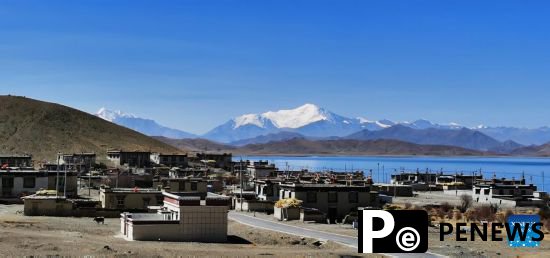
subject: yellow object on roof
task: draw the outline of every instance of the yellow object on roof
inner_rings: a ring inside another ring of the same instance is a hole
[[[45,196],[55,196],[56,194],[56,190],[40,190],[36,192],[36,195]]]
[[[288,208],[301,207],[302,201],[295,198],[287,198],[285,199],[281,199],[275,203],[275,206],[278,208]]]

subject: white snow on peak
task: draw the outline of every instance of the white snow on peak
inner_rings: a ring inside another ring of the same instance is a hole
[[[100,117],[101,118],[110,122],[114,122],[113,121],[120,117],[131,118],[136,118],[138,117],[132,114],[126,113],[125,113],[119,110],[114,111],[107,109],[104,106],[97,111],[96,116]]]
[[[392,126],[391,125],[382,123],[383,122],[377,121],[376,120],[376,124],[381,127],[383,128],[387,128]]]
[[[255,125],[259,127],[264,127],[264,124],[260,116],[256,114],[245,114],[234,119],[234,123],[235,123],[233,128],[235,129],[242,126],[249,124]]]
[[[358,122],[362,124],[365,123],[372,123],[376,121],[372,121],[367,119],[363,117],[358,117],[356,118],[360,121]]]
[[[261,116],[267,119],[271,120],[274,125],[279,128],[298,128],[318,121],[327,120],[331,119],[331,114],[324,110],[313,104],[308,103],[297,108],[288,110],[270,111],[262,114]]]
[[[477,129],[486,129],[489,127],[482,124],[479,125],[474,128]]]
[[[294,109],[274,111],[271,111],[260,114],[246,114],[233,119],[234,123],[234,129],[249,124],[264,128],[266,121],[270,121],[276,128],[299,128],[312,123],[324,120],[331,120],[332,116],[331,113],[313,104],[306,104]]]
[[[357,120],[358,118],[360,124],[376,124],[378,127],[383,128],[387,128],[392,126],[392,124],[384,123],[384,122],[379,120],[375,121],[369,120],[365,118],[361,117],[357,117]]]

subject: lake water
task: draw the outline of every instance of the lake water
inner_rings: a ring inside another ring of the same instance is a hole
[[[290,170],[294,170],[307,169],[311,171],[321,171],[325,170],[342,171],[363,170],[365,174],[372,173],[375,182],[389,182],[390,174],[402,171],[413,172],[417,170],[424,172],[427,170],[433,172],[443,171],[445,173],[460,173],[469,174],[481,172],[484,178],[492,178],[494,172],[497,177],[520,178],[524,174],[526,179],[526,183],[532,183],[537,185],[540,190],[550,191],[550,158],[511,158],[493,157],[489,158],[485,157],[410,157],[346,156],[309,156],[301,157],[279,156],[243,156],[242,159],[255,160],[267,160],[275,164],[280,170],[284,170],[287,164]],[[237,156],[233,158],[238,161],[241,157]]]

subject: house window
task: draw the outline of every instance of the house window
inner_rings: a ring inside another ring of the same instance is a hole
[[[480,189],[475,189],[475,194],[480,194]]]
[[[3,177],[2,180],[2,188],[13,188],[14,184],[14,178],[12,177]]]
[[[117,198],[117,208],[124,208],[125,202],[125,196],[119,196],[115,197]]]
[[[23,188],[35,188],[36,182],[36,178],[34,177],[24,177]]]
[[[164,205],[164,201],[163,197],[157,197],[157,205],[161,206]]]
[[[315,192],[307,192],[307,203],[316,203],[317,201],[317,193]]]
[[[178,182],[179,186],[179,191],[184,191],[185,189],[185,183],[187,182],[183,181],[180,181]]]
[[[348,193],[349,203],[358,203],[358,192],[350,192]]]
[[[490,189],[484,189],[484,195],[489,195],[490,191]]]
[[[191,190],[193,191],[197,191],[197,182],[191,182]]]
[[[526,191],[525,190],[521,190],[521,195],[526,195]]]
[[[338,198],[336,197],[338,197],[337,192],[329,192],[328,195],[328,202],[330,203],[334,203],[338,202]]]

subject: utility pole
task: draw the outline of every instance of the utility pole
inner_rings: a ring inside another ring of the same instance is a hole
[[[377,180],[380,180],[380,176],[379,178],[380,174],[380,163],[377,163]]]
[[[382,167],[383,175],[384,181],[383,179],[384,183],[386,183],[387,176],[385,172],[385,168],[383,164]]]
[[[91,196],[91,159],[87,159],[89,160],[88,175],[88,188],[89,196]]]
[[[455,173],[455,195],[458,196],[458,189],[456,185],[456,177],[458,176],[458,172],[456,170]]]
[[[56,175],[56,198],[58,198],[59,188],[59,167],[60,163],[59,159],[60,157],[60,153],[58,152],[57,160]]]
[[[64,184],[63,195],[66,199],[66,193],[67,181],[66,183],[67,179],[67,166],[64,166]],[[70,162],[69,160],[69,164],[70,166]]]
[[[242,167],[242,163],[243,161],[241,156],[240,163],[240,168],[239,172],[240,178],[240,209],[241,213],[243,211],[242,209],[243,203],[242,205],[243,197],[243,184]]]

